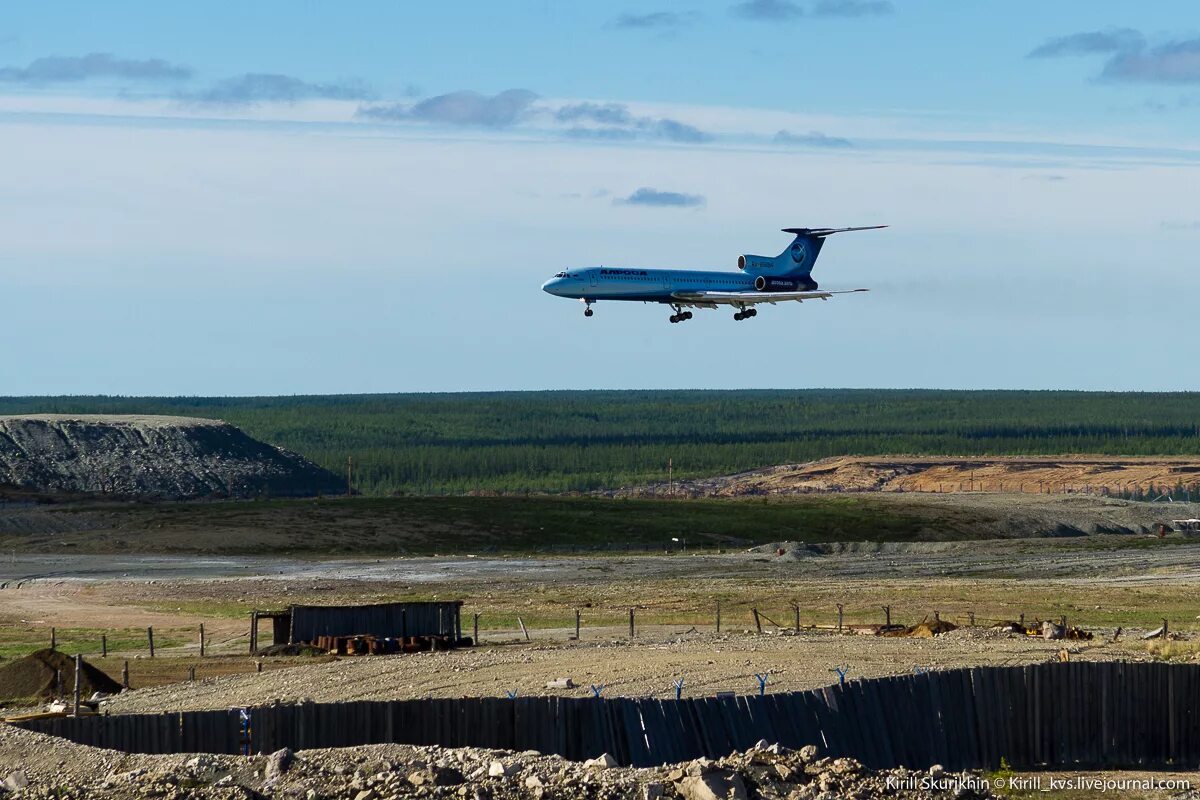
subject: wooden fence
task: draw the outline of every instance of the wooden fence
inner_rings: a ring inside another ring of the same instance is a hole
[[[578,760],[609,752],[624,764],[647,766],[746,749],[761,739],[793,747],[816,743],[827,754],[853,756],[872,768],[944,766],[951,769],[998,769],[1002,757],[1016,769],[1162,767],[1193,769],[1200,765],[1200,665],[1117,662],[1073,662],[1014,667],[982,667],[852,681],[806,692],[671,700],[627,698],[474,698],[289,705],[249,708],[248,739],[238,710],[46,719],[20,723],[23,727],[87,744],[135,752],[270,752],[280,748],[340,747],[389,742],[536,750]]]

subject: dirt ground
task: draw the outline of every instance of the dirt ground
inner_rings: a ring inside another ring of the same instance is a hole
[[[1153,652],[1156,657],[1192,659],[1200,626],[1194,588],[1200,577],[1200,546],[1188,540],[1115,536],[982,542],[824,545],[773,544],[731,554],[550,558],[199,561],[190,558],[60,557],[21,556],[0,567],[0,645],[11,658],[47,645],[52,627],[63,650],[98,657],[101,633],[108,637],[109,658],[96,662],[116,678],[127,660],[134,692],[117,704],[133,703],[147,687],[183,681],[195,667],[198,683],[144,702],[166,709],[195,695],[279,696],[366,697],[388,690],[398,697],[540,691],[547,681],[570,676],[582,687],[604,684],[610,694],[663,694],[679,676],[698,691],[752,691],[754,673],[768,671],[781,689],[809,687],[836,680],[835,667],[848,667],[854,675],[875,675],[952,665],[1027,663],[1058,657],[1059,644],[990,634],[983,629],[997,621],[1059,619],[1090,629],[1097,638],[1070,646],[1080,658],[1151,658],[1149,646],[1134,637],[1168,619],[1170,631],[1185,637]],[[464,633],[471,635],[477,613],[483,648],[444,654],[346,660],[330,665],[303,659],[267,658],[264,671],[285,670],[286,677],[249,675],[258,665],[248,654],[249,612],[301,603],[334,604],[453,598],[463,600]],[[833,634],[840,604],[845,626],[882,623],[887,605],[894,623],[911,624],[936,616],[973,629],[928,641]],[[145,628],[155,627],[156,658],[149,658]],[[582,642],[573,642],[575,611],[581,614]],[[633,608],[638,637],[628,640],[628,613]],[[199,658],[199,625],[206,629],[206,658]],[[758,608],[764,633],[758,636],[752,610]],[[798,607],[803,634],[792,636]],[[1105,644],[1119,627],[1124,631],[1117,644]],[[715,631],[718,602],[722,618],[721,636]]]
[[[275,702],[403,699],[425,697],[502,696],[513,690],[520,695],[593,696],[593,687],[602,687],[603,696],[674,697],[674,680],[683,679],[685,694],[709,696],[724,690],[747,695],[760,690],[755,674],[769,674],[768,691],[783,692],[814,688],[838,681],[839,668],[850,678],[883,676],[914,671],[991,664],[1020,665],[1056,660],[1064,648],[1076,659],[1147,658],[1145,649],[1127,640],[1113,645],[1101,640],[1065,643],[975,629],[954,631],[932,639],[883,637],[810,631],[799,634],[706,633],[673,630],[668,625],[643,630],[633,641],[620,629],[588,629],[578,641],[565,641],[568,631],[544,630],[531,644],[507,635],[492,645],[486,635],[483,646],[448,652],[350,658],[274,671],[128,691],[106,704],[113,713],[219,708]],[[575,689],[547,689],[548,682],[570,677]]]
[[[64,652],[80,652],[115,677],[128,660],[133,688],[105,704],[109,713],[217,708],[310,698],[316,701],[548,693],[584,697],[600,687],[605,696],[672,696],[678,678],[686,695],[758,691],[757,674],[767,674],[769,693],[809,688],[837,681],[839,669],[852,678],[970,665],[1034,663],[1062,658],[1195,660],[1200,649],[1200,609],[1194,591],[1200,576],[1200,541],[1129,534],[955,542],[806,544],[778,541],[739,552],[528,558],[202,558],[187,556],[12,554],[0,561],[0,652],[10,658],[46,645],[52,626]],[[264,659],[261,675],[247,652],[249,610],[299,604],[454,598],[464,600],[464,632],[470,635],[478,613],[482,646],[447,652],[381,657]],[[909,624],[939,616],[965,627],[932,639],[888,638],[835,631],[839,603],[846,627],[883,622],[887,605],[895,622]],[[1058,642],[988,630],[992,622],[1023,616],[1028,620],[1066,618],[1094,633],[1092,641]],[[1145,642],[1139,637],[1165,619],[1178,640]],[[9,763],[29,744],[21,735],[0,748],[0,763]],[[146,626],[154,626],[158,651],[151,660],[144,639]],[[97,659],[100,634],[109,636],[109,658]],[[546,689],[548,681],[570,677],[573,689]],[[207,656],[200,659],[197,633],[205,625]],[[1051,796],[1094,797],[1091,791],[1052,791]],[[637,636],[628,636],[628,612],[634,608]],[[581,640],[573,640],[575,611],[582,619]],[[138,757],[120,757],[122,768],[137,769]],[[1170,791],[1149,791],[1125,796],[1169,797]],[[753,625],[753,608],[761,614],[763,634]],[[722,632],[715,632],[717,603],[721,606]],[[792,631],[798,606],[802,632]],[[1044,795],[1036,789],[1015,796]]]
[[[1117,493],[1135,488],[1189,486],[1195,491],[1200,487],[1200,459],[1189,457],[1079,456],[1040,457],[996,456],[867,457],[845,456],[792,465],[784,465],[732,475],[677,483],[672,489],[692,494],[720,496],[836,491],[1046,493]],[[654,486],[653,493],[666,487]]]

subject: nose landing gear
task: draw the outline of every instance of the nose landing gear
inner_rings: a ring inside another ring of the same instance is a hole
[[[734,320],[741,321],[753,317],[757,315],[757,310],[753,308],[748,308],[734,314]]]
[[[584,300],[585,306],[584,316],[589,317],[593,316],[594,312],[591,306],[591,301],[587,300]]]

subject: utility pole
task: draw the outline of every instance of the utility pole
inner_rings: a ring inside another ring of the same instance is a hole
[[[352,456],[348,456],[347,461],[347,496],[352,496]]]
[[[673,458],[669,456],[668,465],[669,489],[670,495],[673,499],[675,495],[673,480]]]

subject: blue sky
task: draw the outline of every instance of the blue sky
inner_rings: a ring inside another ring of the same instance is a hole
[[[265,394],[539,388],[884,386],[1124,389],[1197,389],[1190,365],[1200,242],[1200,16],[1191,2],[950,3],[915,0],[749,0],[745,2],[573,3],[312,4],[8,3],[0,14],[0,283],[11,345],[0,365],[0,393]],[[721,310],[670,326],[665,308],[605,303],[586,321],[578,305],[541,294],[539,283],[566,264],[733,268],[738,253],[778,253],[787,242],[779,227],[892,224],[891,229],[831,239],[814,274],[825,288],[871,286],[870,294],[770,309],[742,324]]]

